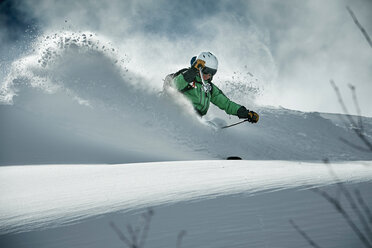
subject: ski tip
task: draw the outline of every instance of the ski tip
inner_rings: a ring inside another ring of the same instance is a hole
[[[237,156],[231,156],[229,157],[225,158],[228,160],[242,160],[242,158]]]

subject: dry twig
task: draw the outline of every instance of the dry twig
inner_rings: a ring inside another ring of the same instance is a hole
[[[354,13],[349,6],[346,6],[347,11],[348,11],[352,18],[354,22],[361,31],[365,38],[369,44],[372,49],[372,43],[371,39],[368,34],[364,28],[359,22],[357,18]]]
[[[317,243],[308,236],[306,232],[301,229],[300,228],[293,220],[291,220],[289,221],[293,228],[308,242],[312,247],[317,248],[321,248]]]
[[[359,104],[358,104],[355,92],[355,87],[351,86],[352,93],[353,95],[354,103],[356,106],[358,113],[358,123],[353,119],[348,110],[344,102],[341,94],[338,87],[337,86],[333,80],[329,80],[336,93],[339,102],[345,114],[349,124],[353,127],[352,129],[363,143],[365,144],[368,149],[368,151],[372,152],[372,144],[367,138],[365,134],[363,129],[362,118],[360,115],[360,111]],[[359,146],[355,145],[356,144],[352,145],[355,148]],[[347,125],[346,121],[343,122]],[[347,142],[348,145],[351,142]]]
[[[150,208],[149,208],[146,213],[142,214],[142,216],[145,222],[143,228],[139,227],[138,227],[134,229],[131,225],[127,225],[127,230],[130,236],[130,239],[126,237],[126,235],[116,226],[114,222],[110,222],[110,225],[115,232],[118,236],[119,238],[127,247],[132,248],[143,248],[145,244],[147,237],[150,225],[151,219],[154,213],[152,209]]]

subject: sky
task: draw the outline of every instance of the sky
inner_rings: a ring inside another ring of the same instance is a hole
[[[177,1],[165,0],[157,1],[145,0],[137,1],[125,0],[99,1],[7,0],[0,3],[0,74],[1,84],[12,62],[32,52],[30,45],[37,37],[64,31],[81,32],[91,32],[111,42],[118,51],[119,56],[129,58],[128,68],[148,80],[152,87],[161,88],[163,78],[168,74],[188,66],[191,57],[203,51],[210,51],[216,55],[219,60],[219,70],[213,82],[220,86],[238,74],[253,74],[262,93],[256,100],[257,105],[273,106],[305,111],[344,113],[330,84],[330,79],[334,80],[340,89],[350,113],[357,113],[348,84],[355,86],[362,115],[372,117],[372,110],[370,96],[372,89],[372,50],[346,10],[346,6],[350,6],[367,32],[372,35],[372,0],[337,0],[324,1],[316,0],[298,1],[292,0],[276,1],[272,0],[254,1]]]

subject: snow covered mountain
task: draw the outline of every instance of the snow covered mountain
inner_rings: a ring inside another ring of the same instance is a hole
[[[229,92],[229,97],[260,113],[260,122],[255,125],[245,123],[226,130],[217,127],[238,121],[237,117],[229,117],[214,107],[203,120],[196,116],[189,105],[180,96],[163,94],[161,80],[155,87],[144,77],[133,72],[126,67],[126,58],[120,58],[110,43],[89,32],[74,33],[62,32],[46,36],[37,42],[33,52],[13,63],[0,90],[0,147],[0,247],[119,247],[124,245],[109,224],[111,220],[124,231],[127,223],[133,223],[139,214],[151,206],[155,212],[145,247],[176,247],[177,237],[183,237],[182,247],[305,247],[309,245],[290,223],[291,219],[323,247],[362,247],[363,243],[342,217],[324,197],[308,189],[319,188],[336,196],[357,226],[363,226],[337,182],[342,182],[352,191],[357,188],[364,199],[366,206],[371,206],[372,153],[354,147],[363,145],[350,126],[342,122],[343,115],[306,112],[254,105],[254,94],[245,87],[243,82],[234,82],[242,92]],[[372,138],[372,118],[362,117],[366,138]],[[244,161],[224,161],[227,156],[241,156]],[[331,169],[324,164],[323,160],[331,161]],[[227,86],[222,81],[215,83],[223,88]]]

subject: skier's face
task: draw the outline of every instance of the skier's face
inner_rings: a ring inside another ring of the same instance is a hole
[[[205,80],[209,80],[210,79],[212,75],[210,74],[203,74],[203,79]]]

